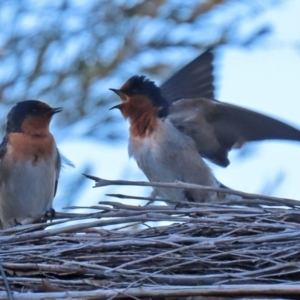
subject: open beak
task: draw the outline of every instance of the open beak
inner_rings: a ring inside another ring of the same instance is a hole
[[[120,109],[122,104],[117,104],[119,105],[116,105],[110,108],[109,110],[116,109]]]
[[[123,103],[124,102],[128,100],[128,96],[120,90],[111,88],[109,89],[114,92],[119,96]]]

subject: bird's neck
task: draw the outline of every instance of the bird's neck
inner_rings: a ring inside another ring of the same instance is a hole
[[[148,111],[134,117],[129,117],[130,123],[130,135],[132,136],[145,137],[149,135],[154,131],[157,126],[158,119],[156,115],[156,111]]]
[[[131,102],[127,103],[123,103],[120,108],[121,111],[124,117],[129,119],[130,125],[130,132],[131,136],[135,136],[144,137],[152,133],[155,129],[157,125],[158,121],[158,108],[152,105],[148,102],[140,102],[138,103]]]
[[[32,138],[42,138],[47,137],[52,134],[49,131],[49,129],[50,117],[41,116],[39,117],[31,118],[27,118],[23,123],[21,127],[21,132],[25,135]]]

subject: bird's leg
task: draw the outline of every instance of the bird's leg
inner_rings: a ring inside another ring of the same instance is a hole
[[[50,219],[50,222],[52,222],[52,221],[55,217],[55,210],[51,207],[50,209],[45,212],[44,216],[46,219]]]
[[[22,223],[18,222],[15,218],[13,219],[14,225],[11,227],[14,227],[22,225]]]

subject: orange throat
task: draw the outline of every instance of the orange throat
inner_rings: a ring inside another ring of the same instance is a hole
[[[37,164],[41,160],[47,159],[52,156],[55,142],[51,133],[46,136],[40,137],[27,135],[22,133],[11,133],[9,137],[10,151],[9,155],[13,161],[31,161],[33,165]]]
[[[129,118],[130,124],[130,136],[144,137],[149,135],[155,130],[158,121],[157,116],[157,108],[147,101],[138,105],[132,105],[135,103],[130,102],[126,102],[121,104],[120,109],[124,117],[125,118]]]
[[[158,108],[152,104],[151,100],[147,97],[143,97],[139,95],[138,97],[131,97],[130,100],[123,102],[119,107],[125,119],[129,119],[130,127],[129,131],[131,136],[142,137],[148,136],[154,131],[156,127],[158,122],[158,118],[157,116],[158,112]]]
[[[49,158],[52,155],[55,143],[52,135],[49,131],[49,125],[51,118],[50,116],[46,116],[42,115],[44,116],[27,117],[24,121],[21,128],[23,132],[14,132],[9,134],[10,154],[12,159],[16,161],[24,160],[31,161],[35,165],[41,160]]]
[[[130,129],[130,133],[132,136],[136,136],[145,137],[149,135],[154,131],[157,124],[157,117],[152,114],[154,113],[145,113],[136,119],[131,119],[130,117],[130,125],[131,123]]]
[[[21,128],[23,133],[28,136],[37,137],[45,137],[49,135],[50,134],[49,129],[49,125],[51,118],[51,116],[43,115],[42,116],[28,117],[25,119],[23,123]]]

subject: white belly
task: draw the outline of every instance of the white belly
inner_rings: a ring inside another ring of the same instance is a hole
[[[56,169],[56,156],[47,160],[42,160],[39,164],[34,165],[30,162],[24,162],[18,163],[16,167],[5,172],[5,173],[11,175],[6,175],[1,179],[0,194],[0,219],[3,229],[12,226],[15,219],[19,223],[29,218],[38,218],[45,214],[52,206],[54,196],[55,182],[59,172]]]
[[[197,151],[191,138],[187,136],[172,125],[171,121],[167,120],[160,120],[157,129],[145,138],[135,137],[131,137],[129,143],[129,154],[135,158],[139,166],[151,182],[173,182],[177,180],[189,183],[193,183],[212,186],[218,186],[210,170]],[[157,191],[160,197],[177,201],[184,200],[188,200],[205,202],[212,200],[212,193],[193,190],[189,190],[188,193],[194,199],[188,199],[184,190],[180,189],[175,189],[159,188]]]

